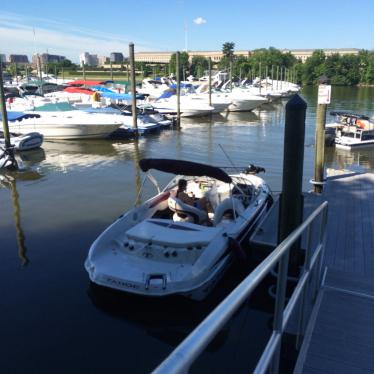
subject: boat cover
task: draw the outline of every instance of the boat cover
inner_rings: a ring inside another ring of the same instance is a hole
[[[195,176],[208,176],[227,183],[231,183],[232,181],[231,177],[224,171],[222,169],[212,166],[189,161],[176,160],[172,159],[141,159],[139,163],[141,169],[145,172],[151,169],[154,169],[170,173],[182,175]]]
[[[8,121],[13,121],[30,118],[38,118],[41,116],[38,114],[28,113],[13,111],[8,111],[7,114]],[[0,112],[0,121],[2,121],[2,115]]]
[[[111,80],[102,81],[86,80],[77,80],[67,83],[70,86],[79,86],[84,85],[89,86],[104,85],[108,83],[113,83],[113,81]]]
[[[97,86],[92,86],[92,89],[99,92],[102,97],[105,97],[113,99],[122,100],[132,100],[132,95],[130,94],[123,94],[117,93],[105,87]],[[144,100],[144,95],[138,95],[140,94],[136,95],[136,99],[143,100]]]
[[[83,94],[92,95],[95,91],[92,90],[87,88],[75,87],[67,87],[63,90],[66,92],[73,93]]]
[[[330,114],[331,115],[335,116],[339,116],[355,118],[367,120],[371,119],[369,117],[361,114],[356,114],[351,112],[339,111],[331,111]]]

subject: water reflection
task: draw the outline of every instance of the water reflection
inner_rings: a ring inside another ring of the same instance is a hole
[[[25,235],[21,223],[21,210],[19,200],[19,194],[17,190],[17,179],[22,180],[36,180],[41,178],[41,174],[35,171],[29,170],[30,171],[8,173],[4,174],[0,174],[0,186],[1,186],[10,190],[13,210],[13,215],[15,224],[17,240],[18,250],[18,255],[21,261],[21,266],[26,266],[30,261],[27,255],[27,248],[25,242]]]
[[[139,140],[136,138],[134,141],[134,154],[133,161],[134,159],[135,179],[135,186],[137,194],[137,199],[136,197],[135,205],[142,205],[141,194],[142,185],[140,168],[139,163],[140,159],[139,144]]]
[[[357,172],[370,171],[374,170],[374,163],[373,152],[374,148],[348,150],[332,147],[328,147],[326,150],[326,167],[336,169],[349,169]]]

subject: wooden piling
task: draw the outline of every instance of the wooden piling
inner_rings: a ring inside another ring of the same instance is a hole
[[[283,240],[297,227],[301,224],[303,215],[303,203],[302,188],[303,174],[304,152],[305,128],[305,120],[307,104],[299,95],[295,95],[290,99],[286,105],[286,116],[285,121],[284,144],[283,169],[282,189],[279,212],[278,231],[278,240],[279,244]],[[295,245],[291,250],[290,265],[290,271],[297,275],[300,258],[299,246]]]
[[[208,63],[209,85],[209,106],[212,106],[211,92],[212,88],[211,66],[211,57],[208,58]]]
[[[181,116],[180,109],[180,53],[178,50],[176,53],[176,69],[177,87],[177,126],[179,129],[180,125],[180,114]]]
[[[134,48],[134,43],[130,43],[129,46],[129,57],[130,61],[131,77],[131,85],[132,107],[132,111],[133,127],[135,130],[135,134],[136,138],[138,135],[137,116],[136,95],[136,82],[135,69]]]
[[[316,132],[315,133],[315,161],[314,184],[314,192],[318,193],[322,193],[324,180],[324,158],[325,148],[324,150],[325,142],[325,126],[326,120],[327,104],[317,104]]]
[[[5,143],[5,147],[6,149],[10,148],[11,144],[10,143],[10,136],[8,124],[8,120],[6,108],[6,104],[4,91],[3,80],[3,74],[2,63],[0,60],[0,93],[2,120],[3,126],[3,130]]]

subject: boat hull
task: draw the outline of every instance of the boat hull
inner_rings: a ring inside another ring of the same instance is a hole
[[[168,205],[164,205],[171,193],[166,191],[146,202],[143,206],[134,208],[117,220],[102,233],[92,245],[85,263],[85,267],[92,282],[107,287],[130,293],[151,297],[161,297],[173,295],[181,295],[196,300],[204,299],[227,270],[234,260],[239,246],[255,228],[266,212],[271,200],[268,187],[264,184],[259,187],[258,194],[245,209],[240,211],[235,219],[214,221],[213,226],[184,222],[179,222],[172,219],[153,218],[154,213],[166,209]],[[214,209],[217,218],[221,207],[226,202],[233,203],[231,199],[225,199]],[[146,211],[148,219],[141,218]]]

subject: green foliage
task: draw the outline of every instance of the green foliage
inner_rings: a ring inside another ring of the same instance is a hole
[[[189,73],[190,66],[189,63],[189,56],[187,52],[181,52],[180,54],[179,73],[180,78],[183,79],[183,76],[187,74],[187,72]],[[169,62],[170,68],[170,72],[176,75],[176,53],[174,53],[171,57]]]
[[[57,63],[47,63],[45,69],[48,74],[55,74],[55,73],[59,74],[62,70],[62,68],[65,70],[75,70],[77,69],[77,65],[71,62],[70,60],[66,59],[62,61]]]
[[[199,77],[203,76],[205,71],[208,70],[208,63],[209,65],[208,59],[202,56],[194,56],[192,59],[190,69],[190,74],[191,74],[196,77],[201,78]]]
[[[235,43],[233,42],[225,42],[222,47],[222,50],[224,57],[228,58],[232,58],[234,54]]]

